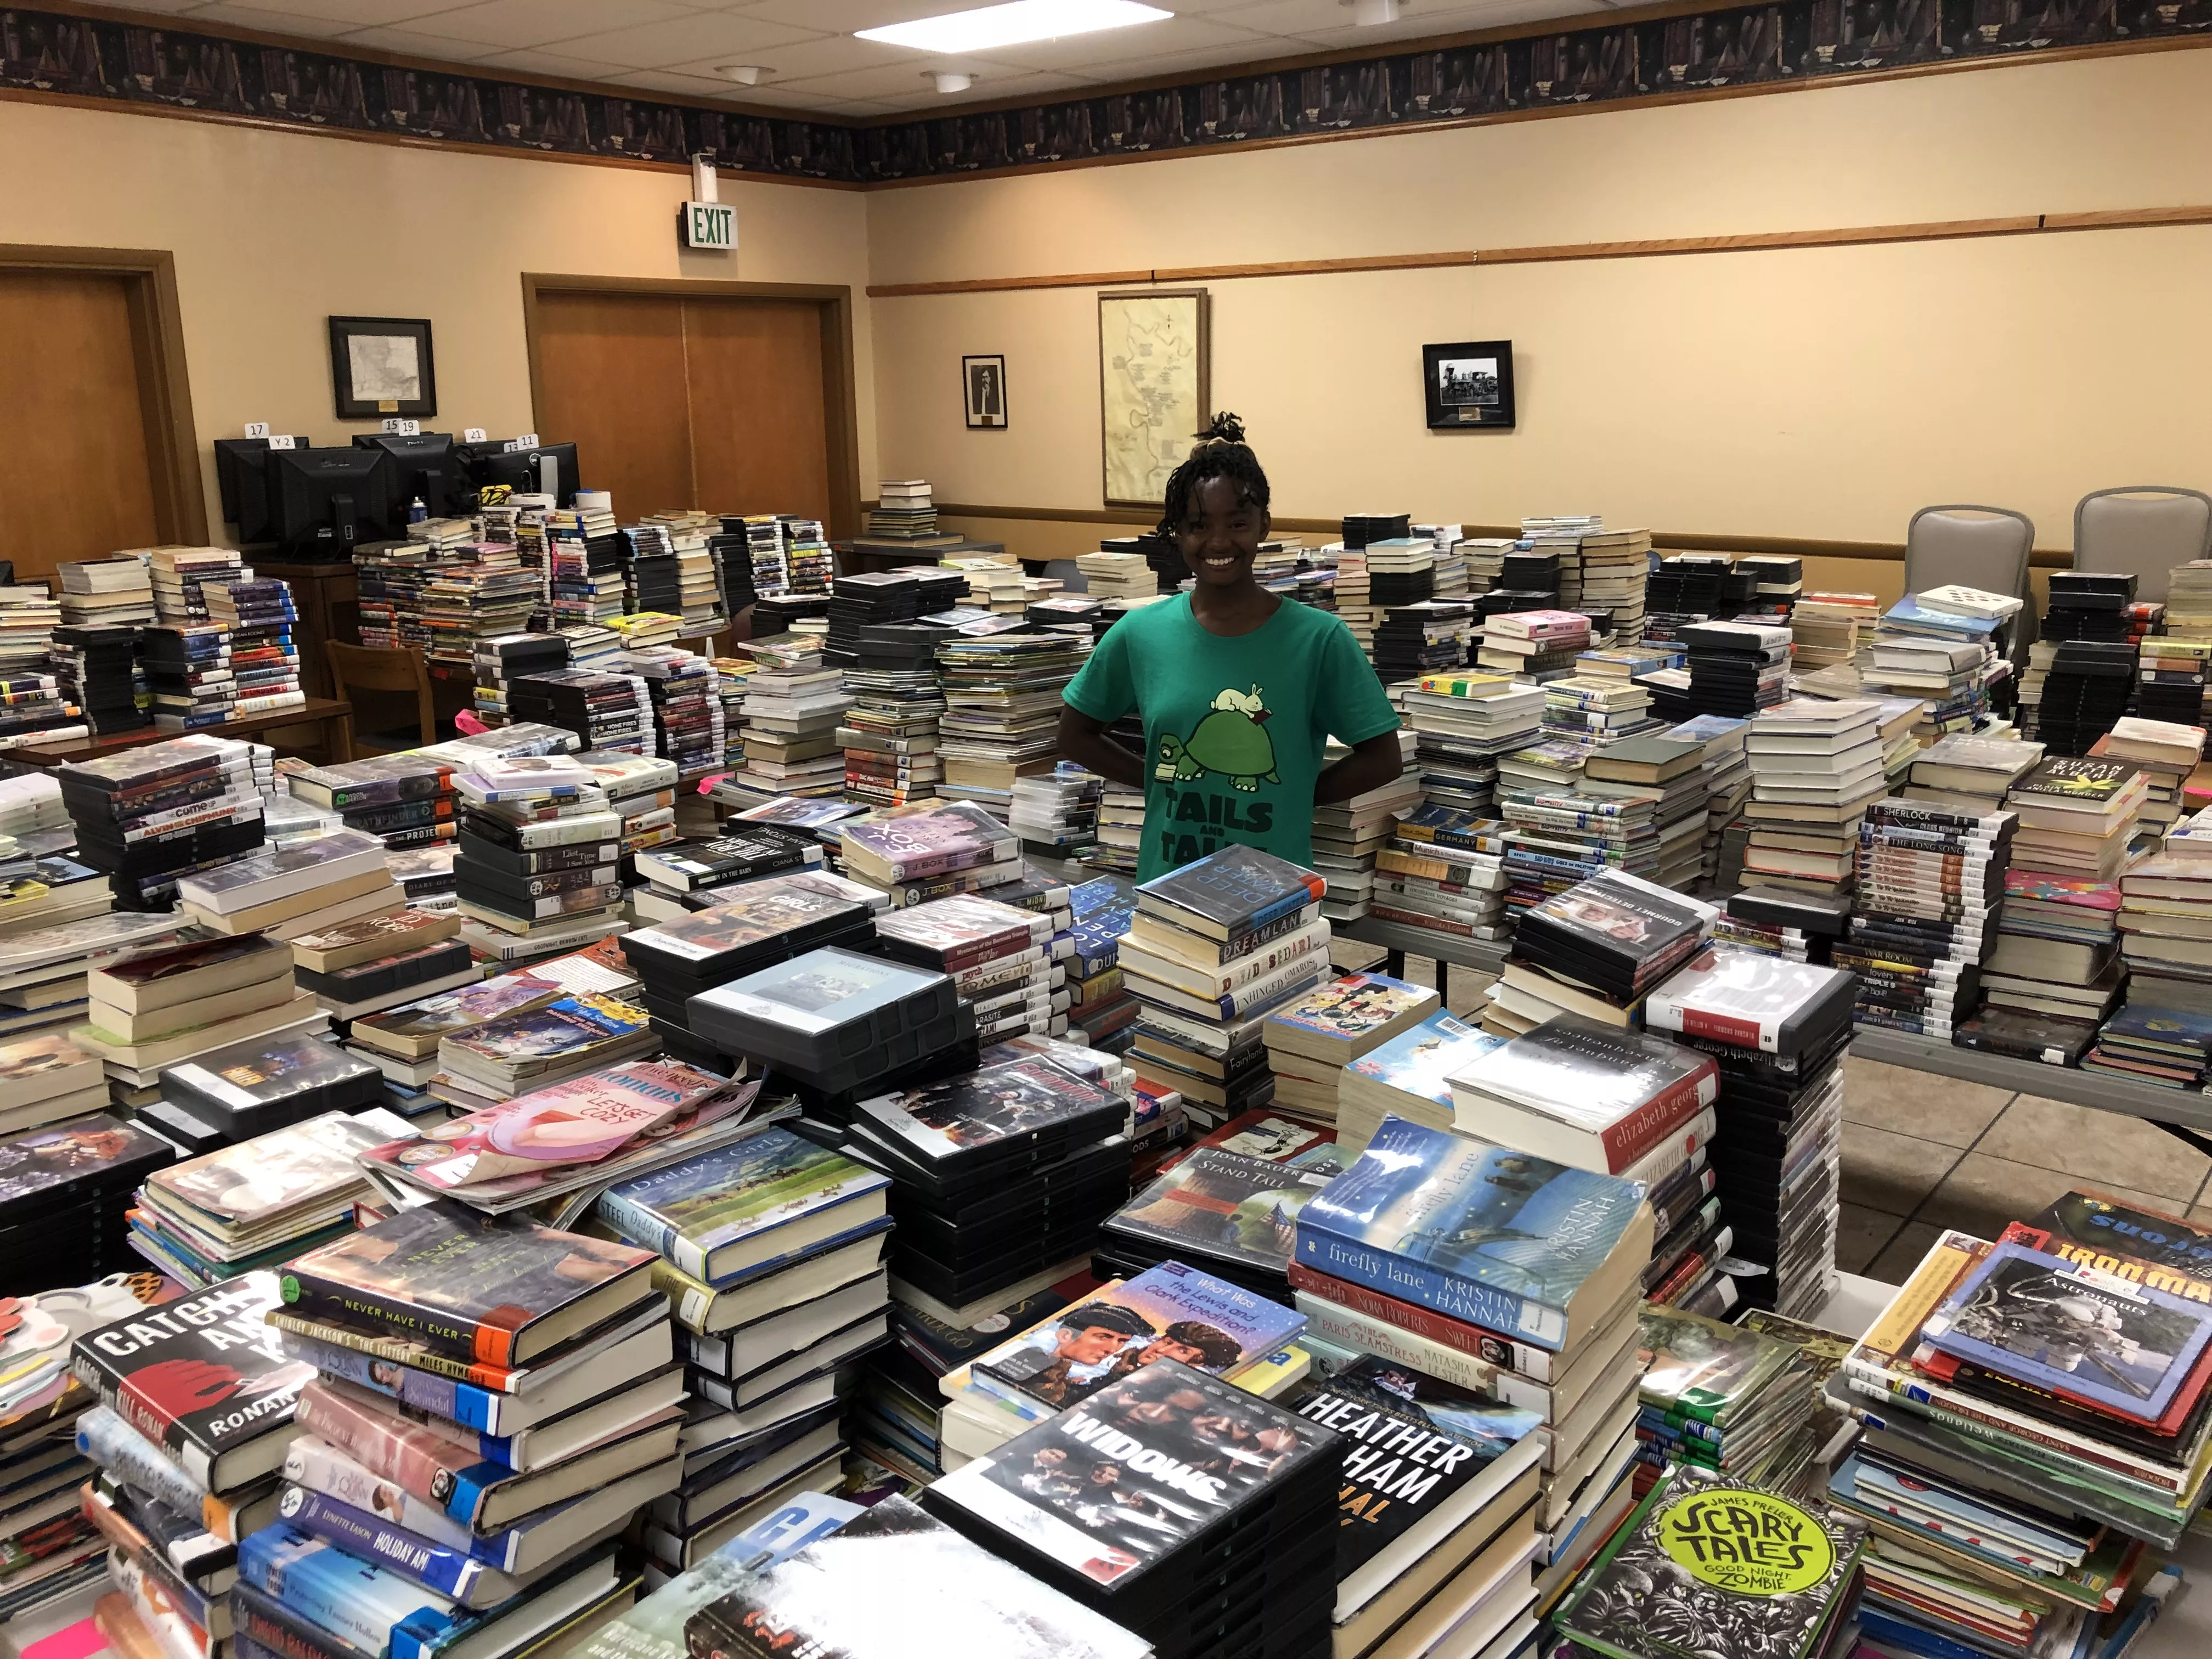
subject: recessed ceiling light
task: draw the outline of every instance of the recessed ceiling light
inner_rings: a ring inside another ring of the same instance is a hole
[[[744,64],[719,66],[714,70],[716,74],[735,82],[748,86],[757,85],[774,72],[765,66]]]
[[[857,32],[858,38],[937,53],[966,53],[1169,19],[1173,13],[1135,0],[1012,0],[1002,3]]]
[[[1353,8],[1355,27],[1370,27],[1393,23],[1400,20],[1407,8],[1402,0],[1340,0],[1340,3]]]
[[[972,87],[975,77],[967,73],[947,71],[925,71],[923,78],[932,81],[938,93],[949,94],[966,91]]]

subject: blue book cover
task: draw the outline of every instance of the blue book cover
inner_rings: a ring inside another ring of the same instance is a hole
[[[453,1607],[450,1601],[282,1522],[252,1534],[239,1545],[239,1577],[317,1626],[374,1654],[387,1651],[394,1628],[416,1613],[428,1611],[442,1616]]]
[[[2104,1033],[2155,1043],[2212,1051],[2212,1016],[2130,1003],[2107,1020]]]
[[[1886,622],[1903,623],[1972,639],[1985,639],[1997,631],[1998,619],[1968,616],[1921,607],[1909,593],[1891,607],[1883,618]]]
[[[465,1552],[410,1533],[379,1516],[300,1486],[287,1487],[280,1502],[280,1515],[292,1526],[459,1602],[471,1602],[482,1591],[511,1593],[512,1583]]]
[[[1450,1073],[1504,1044],[1505,1039],[1478,1030],[1450,1014],[1440,1012],[1352,1062],[1345,1070],[1376,1083],[1450,1109],[1453,1100],[1447,1078]]]
[[[879,1192],[890,1185],[887,1176],[779,1127],[769,1127],[755,1136],[611,1187],[597,1200],[598,1215],[623,1235],[658,1253],[692,1276],[714,1283],[713,1258],[725,1246],[759,1237],[806,1218]]]
[[[1386,1120],[1358,1160],[1304,1206],[1297,1218],[1295,1261],[1305,1267],[1362,1285],[1556,1352],[1565,1346],[1571,1310],[1582,1286],[1626,1240],[1640,1261],[1649,1254],[1651,1224],[1640,1184],[1557,1164],[1391,1116]]]
[[[2015,1243],[2000,1243],[1955,1294],[1948,1320],[1930,1319],[1924,1337],[1940,1351],[2034,1388],[2085,1401],[2130,1419],[2155,1423],[2189,1377],[2212,1334],[2212,1309]]]

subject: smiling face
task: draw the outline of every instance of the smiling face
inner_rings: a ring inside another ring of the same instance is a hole
[[[1176,530],[1181,555],[1200,585],[1231,587],[1249,580],[1257,546],[1267,536],[1271,517],[1266,509],[1242,499],[1236,483],[1225,477],[1211,477],[1193,488],[1186,511]]]

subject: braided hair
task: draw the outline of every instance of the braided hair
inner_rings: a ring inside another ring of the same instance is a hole
[[[1180,529],[1193,494],[1201,483],[1217,478],[1228,479],[1237,492],[1238,501],[1267,510],[1270,501],[1270,484],[1253,450],[1245,441],[1244,425],[1233,412],[1217,413],[1198,438],[1188,458],[1171,474],[1165,487],[1159,533],[1173,535]]]

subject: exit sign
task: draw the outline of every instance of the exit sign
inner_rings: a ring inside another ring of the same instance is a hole
[[[684,204],[682,221],[684,246],[693,250],[735,251],[737,241],[734,206],[714,202],[690,201]]]

